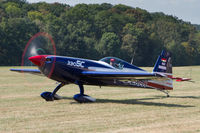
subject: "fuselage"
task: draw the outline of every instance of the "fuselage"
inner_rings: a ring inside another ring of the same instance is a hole
[[[139,68],[124,61],[120,59],[113,57],[109,57],[101,59],[103,60],[98,61],[86,59],[70,57],[48,55],[41,56],[41,55],[37,57],[38,59],[31,57],[30,59],[34,64],[38,65],[39,69],[43,74],[51,79],[55,80],[59,82],[66,83],[66,84],[80,82],[83,84],[87,85],[108,86],[134,87],[145,88],[149,88],[153,89],[156,88],[148,84],[153,84],[153,85],[157,84],[156,82],[151,79],[157,78],[154,73],[149,73],[144,70]],[[140,75],[138,76],[130,77],[122,76],[118,77],[118,75],[112,74],[110,75],[112,76],[107,76],[105,77],[104,75],[96,76],[96,74],[101,73],[103,72],[108,73],[136,73]],[[85,75],[82,73],[88,73],[86,72],[94,73],[94,75]],[[115,61],[115,62],[108,63],[112,59],[116,60]],[[146,76],[140,76],[144,74]],[[164,88],[162,89],[166,89],[168,88]]]

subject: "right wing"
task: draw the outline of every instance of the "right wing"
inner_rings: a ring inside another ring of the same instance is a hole
[[[10,71],[18,72],[23,73],[28,73],[37,75],[41,75],[43,74],[39,71],[41,70],[35,69],[10,69]]]
[[[96,71],[83,71],[81,75],[87,77],[91,78],[104,79],[162,79],[167,77],[164,77],[155,73],[141,72],[112,72]]]

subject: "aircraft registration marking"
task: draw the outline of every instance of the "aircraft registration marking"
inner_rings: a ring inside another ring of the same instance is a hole
[[[147,87],[147,85],[145,81],[121,81],[123,84],[133,86],[145,88]]]

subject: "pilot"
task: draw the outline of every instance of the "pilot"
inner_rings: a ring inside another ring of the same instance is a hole
[[[114,66],[114,63],[115,59],[111,58],[110,61],[110,65],[113,66]]]

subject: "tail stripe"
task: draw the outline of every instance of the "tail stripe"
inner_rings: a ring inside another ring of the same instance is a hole
[[[158,89],[167,90],[173,90],[173,87],[163,85],[155,83],[149,82],[146,84],[150,87]]]

